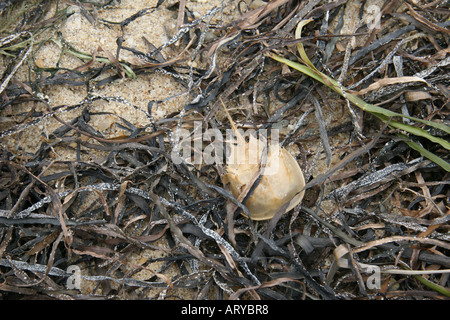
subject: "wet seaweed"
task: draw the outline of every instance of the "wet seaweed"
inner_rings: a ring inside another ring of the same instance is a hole
[[[361,21],[350,34],[341,34],[344,14],[351,1],[296,1],[276,0],[255,8],[242,2],[231,24],[218,23],[213,19],[232,3],[227,1],[195,19],[184,0],[169,9],[177,11],[177,31],[158,48],[147,39],[148,53],[130,47],[119,37],[115,54],[100,48],[91,53],[81,52],[55,31],[73,12],[59,3],[52,18],[41,20],[52,4],[41,0],[26,8],[23,1],[5,1],[0,9],[0,56],[5,64],[0,87],[0,113],[2,123],[0,137],[5,142],[51,118],[58,126],[43,136],[36,152],[26,152],[19,146],[11,151],[2,142],[0,160],[0,294],[3,299],[41,298],[70,299],[168,299],[182,297],[182,290],[190,290],[190,297],[202,299],[445,299],[449,297],[449,173],[425,157],[416,144],[449,162],[447,148],[421,136],[409,136],[415,144],[410,144],[400,130],[350,106],[350,102],[318,82],[267,57],[269,51],[296,61],[300,44],[318,69],[359,94],[363,100],[412,117],[448,126],[449,11],[427,2],[380,2],[380,25],[364,22],[365,2],[360,3]],[[283,128],[283,145],[293,150],[307,178],[305,201],[291,212],[257,224],[231,210],[231,204],[246,212],[246,207],[236,199],[220,181],[222,166],[214,164],[193,165],[174,154],[183,128],[193,128],[195,120],[223,132],[228,128],[220,111],[220,100],[226,101],[237,125],[258,129]],[[183,85],[184,92],[165,99],[170,100],[182,95],[189,97],[178,111],[156,120],[153,113],[157,105],[165,100],[149,100],[146,110],[132,103],[124,96],[100,96],[92,88],[96,88],[163,72]],[[113,1],[76,1],[75,5],[90,23],[124,27],[165,5],[162,0],[153,8],[144,8],[122,21],[114,22],[98,19],[96,10],[121,6]],[[63,53],[79,58],[78,68],[43,68],[33,57],[47,41],[53,43]],[[75,105],[59,105],[45,98],[46,87],[86,87],[86,96]],[[117,114],[93,111],[92,104],[112,102],[133,108],[149,121],[146,126],[139,126]],[[94,125],[92,118],[111,116],[124,134],[114,137]],[[416,127],[444,140],[449,138],[448,132],[417,122]],[[413,82],[380,84],[380,80],[406,76],[420,77],[427,83]],[[18,69],[29,68],[29,81],[15,80]],[[58,149],[73,154],[74,161],[55,159]],[[303,29],[301,38],[294,37],[298,23],[313,18]],[[150,273],[144,281],[135,277],[142,272]],[[123,52],[134,55],[134,60],[123,59]],[[379,277],[374,285],[371,281],[374,269]],[[92,286],[81,290],[78,280]],[[362,44],[351,43],[364,36]],[[161,256],[144,256],[149,251]]]

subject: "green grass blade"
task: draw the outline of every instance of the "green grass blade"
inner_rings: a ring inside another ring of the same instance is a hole
[[[312,69],[316,71],[318,71],[317,70],[310,60],[305,51],[303,45],[300,41],[297,45],[298,51],[303,62]],[[303,20],[298,23],[295,33],[295,38],[300,40],[301,36],[301,31],[303,27],[304,26],[310,22],[314,20],[313,19],[309,19],[307,20]]]
[[[392,127],[405,131],[414,135],[423,137],[431,141],[439,144],[443,147],[448,150],[450,150],[450,142],[441,138],[437,137],[434,136],[427,132],[426,130],[405,124],[401,122],[396,121],[392,121],[388,124]]]
[[[413,275],[414,279],[415,278],[427,287],[448,297],[450,297],[450,290],[431,281],[430,281],[423,277],[418,275]]]
[[[400,134],[398,135],[406,140],[403,141],[411,148],[417,151],[423,156],[434,162],[448,172],[450,172],[450,163],[431,152],[427,150],[415,142],[410,140],[408,137]]]
[[[62,42],[58,39],[50,39],[61,48],[64,48],[65,52],[66,52],[82,60],[87,61],[92,59],[92,55],[82,52],[74,48],[67,44],[64,46]],[[137,77],[131,67],[130,67],[126,64],[122,62],[118,62],[124,69],[125,74],[129,77],[133,79]],[[106,57],[96,56],[95,61],[102,63],[112,65],[111,61],[107,58]]]

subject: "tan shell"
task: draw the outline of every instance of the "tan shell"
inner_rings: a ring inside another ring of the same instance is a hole
[[[285,212],[289,211],[300,203],[304,195],[304,190],[305,182],[303,174],[297,162],[287,150],[279,146],[278,144],[273,143],[269,145],[263,174],[259,183],[250,197],[245,204],[251,215],[251,220],[264,220],[271,219],[286,202],[290,202]],[[233,196],[237,198],[246,187],[252,185],[259,172],[261,166],[259,161],[252,161],[255,159],[262,159],[265,142],[257,139],[251,135],[248,143],[244,140],[237,130],[226,109],[225,110],[239,141],[239,145],[231,145],[231,154],[227,159],[226,172],[222,177],[223,185],[228,185]]]

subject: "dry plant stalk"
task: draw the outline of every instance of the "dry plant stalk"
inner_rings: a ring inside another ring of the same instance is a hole
[[[223,184],[229,187],[232,194],[240,201],[244,199],[255,182],[260,178],[259,183],[245,203],[250,213],[251,220],[266,220],[270,219],[288,202],[289,202],[283,214],[292,209],[300,203],[304,195],[305,180],[301,169],[297,162],[294,158],[286,149],[281,147],[278,142],[267,144],[264,138],[256,138],[250,134],[248,143],[237,129],[231,117],[226,108],[222,103],[226,114],[229,121],[237,138],[237,144],[230,144],[230,154],[227,158],[226,172],[222,177]]]

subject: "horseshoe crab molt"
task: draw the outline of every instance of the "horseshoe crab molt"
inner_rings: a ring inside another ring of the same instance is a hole
[[[230,148],[230,154],[227,158],[225,173],[222,177],[222,181],[225,186],[228,186],[233,196],[237,198],[246,190],[245,194],[260,177],[259,183],[245,203],[250,213],[251,220],[266,220],[271,219],[288,201],[289,203],[284,213],[292,209],[300,203],[304,195],[305,180],[302,171],[297,162],[294,158],[286,149],[281,147],[278,142],[267,143],[264,138],[257,138],[251,135],[247,142],[236,127],[231,117],[226,108],[222,103],[229,121],[237,138],[237,144],[229,144]]]

